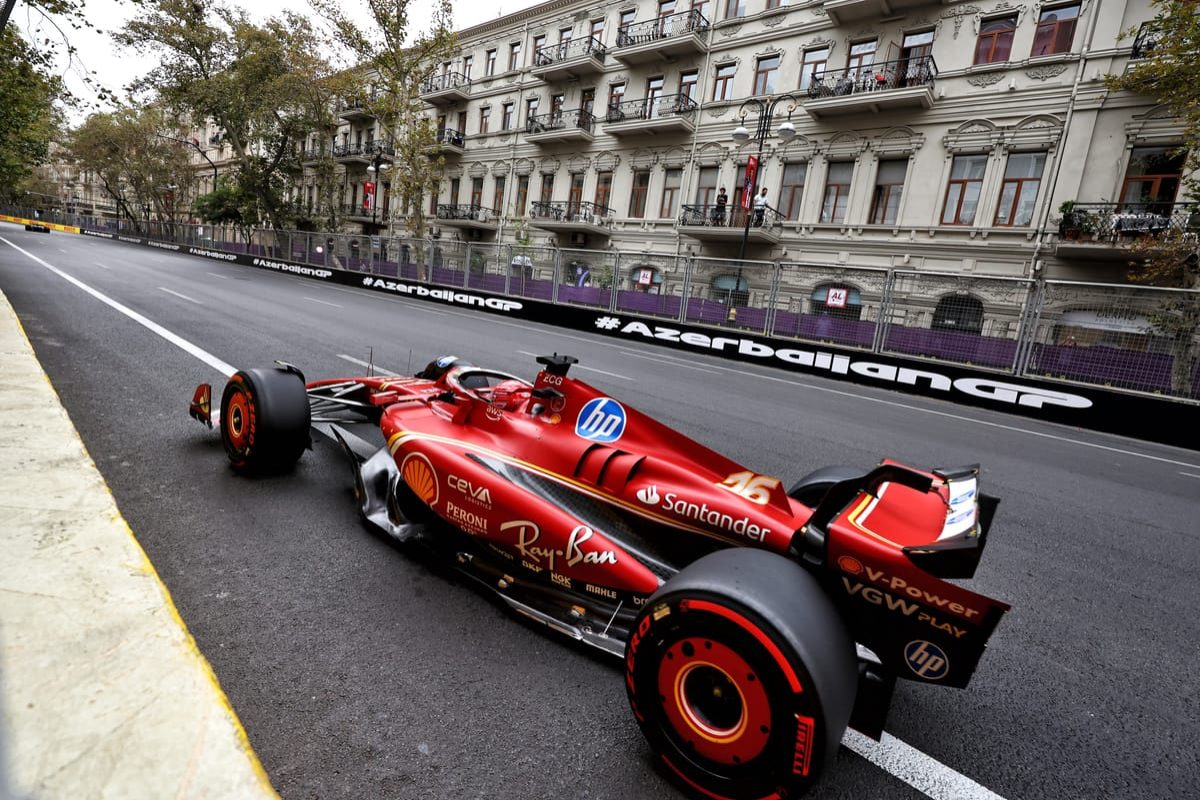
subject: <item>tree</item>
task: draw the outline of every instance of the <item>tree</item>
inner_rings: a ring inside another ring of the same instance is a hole
[[[439,165],[424,154],[435,141],[434,127],[420,98],[420,85],[435,64],[448,58],[457,48],[457,40],[453,31],[450,0],[433,0],[432,29],[412,36],[409,29],[411,0],[364,0],[369,25],[362,27],[345,14],[341,0],[310,0],[312,6],[331,23],[336,41],[353,55],[357,63],[357,74],[362,78],[362,90],[357,98],[391,133],[395,156],[389,175],[392,200],[389,211],[394,216],[399,209],[407,215],[407,226],[411,235],[422,239],[426,233],[425,198],[437,189]]]
[[[318,114],[313,98],[329,80],[336,85],[334,70],[322,56],[319,40],[307,19],[288,12],[259,26],[252,23],[244,10],[190,0],[161,0],[129,22],[115,37],[120,45],[159,57],[161,65],[135,84],[136,89],[156,91],[162,102],[193,120],[210,120],[220,127],[237,163],[236,181],[241,191],[257,199],[252,213],[266,226],[281,228],[293,218],[295,208],[287,198],[288,177],[298,169],[301,148],[309,132],[329,125],[327,115]]]
[[[160,107],[148,106],[93,114],[71,134],[69,149],[79,166],[93,172],[123,213],[133,220],[136,228],[142,229],[145,215],[138,210],[153,209],[162,218],[170,218],[176,210],[174,206],[175,187],[186,185],[191,176],[190,151],[182,138],[178,123]]]
[[[60,82],[46,73],[39,63],[38,55],[12,28],[0,32],[0,199],[15,200],[23,194],[34,167],[46,161],[50,142],[60,127],[60,121],[52,105],[60,90]]]
[[[1194,201],[1200,193],[1200,187],[1195,176],[1200,167],[1200,81],[1195,80],[1200,67],[1200,20],[1194,0],[1153,0],[1156,16],[1140,40],[1146,57],[1136,60],[1124,74],[1106,76],[1106,84],[1111,91],[1126,90],[1146,95],[1163,104],[1182,122],[1184,131],[1181,149],[1186,151],[1185,170],[1193,175],[1185,181],[1184,195]],[[1192,396],[1192,378],[1200,351],[1200,246],[1194,233],[1172,225],[1167,231],[1138,239],[1131,247],[1130,281],[1191,291],[1170,294],[1150,317],[1156,331],[1170,340],[1173,358],[1172,392],[1180,396]],[[1137,31],[1128,31],[1125,36],[1133,36]]]

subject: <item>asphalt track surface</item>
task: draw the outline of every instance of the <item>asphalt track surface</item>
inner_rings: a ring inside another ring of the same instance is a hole
[[[983,463],[985,489],[1003,500],[973,588],[1012,603],[967,691],[900,682],[886,729],[901,742],[872,762],[843,746],[815,797],[1176,798],[1200,786],[1200,701],[1196,689],[1200,506],[1200,454],[776,370],[635,345],[196,258],[61,234],[33,234],[0,225],[1,237],[230,364],[259,367],[280,358],[301,366],[310,379],[362,373],[346,356],[405,373],[446,352],[532,378],[532,353],[567,352],[582,359],[576,375],[760,471],[790,479],[829,463],[868,465],[885,455],[926,466]],[[351,500],[349,472],[335,446],[320,440],[290,478],[238,479],[227,467],[218,437],[186,417],[186,405],[197,382],[224,383],[215,369],[1,241],[0,280],[76,426],[233,704],[278,791],[286,798],[654,798],[679,796],[659,771],[628,710],[618,667],[514,618],[498,605],[363,529]]]

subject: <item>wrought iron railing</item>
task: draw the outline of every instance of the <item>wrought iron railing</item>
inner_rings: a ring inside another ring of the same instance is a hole
[[[548,66],[555,63],[583,56],[591,56],[602,62],[606,52],[606,47],[596,38],[590,36],[553,45],[547,45],[534,50],[534,67]]]
[[[923,86],[933,87],[937,72],[936,65],[931,55],[918,58],[902,59],[837,70],[827,70],[815,73],[809,86],[809,96],[815,99]]]
[[[465,135],[461,132],[457,130],[449,128],[441,128],[436,131],[436,143],[440,145],[447,145],[460,147],[464,147]]]
[[[452,71],[443,74],[429,75],[421,84],[420,93],[424,95],[451,89],[470,89],[471,81],[467,76],[461,73]]]
[[[751,228],[779,228],[783,218],[782,214],[777,210],[768,206],[761,208],[742,209],[739,205],[695,204],[682,206],[678,222],[678,226],[695,227],[723,227],[740,228],[745,227],[748,218]]]
[[[1200,235],[1200,204],[1159,201],[1160,202],[1075,204],[1059,221],[1059,239],[1112,244],[1121,244],[1143,235],[1171,232]]]
[[[613,212],[612,208],[587,201],[559,201],[551,202],[539,201],[531,203],[530,210],[530,216],[535,219],[563,222],[577,222],[601,225],[610,224]]]
[[[440,220],[457,220],[483,222],[489,222],[497,216],[493,209],[475,204],[438,204],[435,217]]]
[[[1148,57],[1153,54],[1160,44],[1164,33],[1154,20],[1142,23],[1139,29],[1132,47],[1130,59],[1140,59]]]
[[[578,129],[591,133],[594,126],[594,117],[590,112],[583,109],[565,111],[559,111],[531,117],[526,121],[526,133],[535,134],[557,130]]]
[[[345,144],[333,146],[333,157],[338,158],[345,157],[382,155],[395,156],[395,149],[393,144],[378,140],[371,140],[364,143]]]
[[[617,34],[617,46],[621,47],[635,44],[639,44],[692,33],[707,34],[710,27],[709,21],[697,9],[669,15],[650,20],[634,23],[620,27]]]
[[[314,161],[325,157],[329,152],[327,148],[323,147],[319,147],[315,148],[310,148],[303,153],[302,159],[305,161]]]
[[[649,99],[627,101],[609,106],[606,115],[606,122],[614,123],[679,116],[691,116],[698,108],[697,103],[685,94],[673,94]]]
[[[363,201],[357,203],[345,204],[342,207],[342,215],[350,217],[365,217],[379,219],[384,216],[384,209],[380,208],[373,209],[369,206],[364,206]]]

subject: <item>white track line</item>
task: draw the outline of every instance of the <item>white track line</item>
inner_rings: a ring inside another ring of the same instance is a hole
[[[93,262],[95,266],[99,267],[105,270],[111,270],[111,267],[99,262]]]
[[[594,368],[579,364],[574,364],[572,368],[594,372],[607,376],[628,381],[636,380],[631,377]],[[539,354],[527,351],[516,351],[517,353],[534,357],[536,358]]]
[[[302,298],[312,302],[320,304],[337,308],[344,308],[344,306],[334,303],[310,297],[306,296]]]
[[[846,731],[842,744],[882,769],[928,795],[935,800],[1004,800],[1000,796],[931,757],[886,733],[878,743],[854,731]],[[232,375],[236,369],[207,352],[94,289],[0,236],[2,241],[54,273],[226,375]],[[363,366],[371,366],[369,363],[345,354],[339,354],[338,358]],[[617,378],[632,379],[612,373],[603,373]],[[388,372],[376,365],[382,375]],[[517,351],[525,355],[535,355],[524,351]]]
[[[159,286],[159,289],[164,292],[198,305],[204,305],[202,302],[183,294],[168,288]]]
[[[378,364],[373,364],[370,362],[359,359],[346,354],[338,354],[337,357],[351,363],[370,369],[377,376],[395,376],[402,375],[403,373],[386,369]]]
[[[227,377],[233,374],[238,370],[229,364],[145,317],[66,273],[1,236],[2,241],[28,257],[32,260],[116,310],[220,372]]]
[[[653,356],[635,353],[627,353],[633,357],[648,360],[663,364],[713,374],[719,374],[718,370],[681,363],[677,360],[670,360],[670,361]]]
[[[1196,478],[1200,478],[1200,474],[1196,474],[1187,472],[1180,471],[1179,474],[1190,477]]]
[[[207,272],[208,275],[219,278],[225,280],[230,279],[229,276],[217,273]]]
[[[882,769],[935,800],[1004,800],[1001,796],[885,732],[879,743],[853,730],[847,730],[841,744]]]

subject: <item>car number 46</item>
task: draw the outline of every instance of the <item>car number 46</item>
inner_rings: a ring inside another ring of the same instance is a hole
[[[758,474],[748,471],[744,471],[729,475],[719,485],[751,502],[761,505],[768,505],[771,490],[780,485],[780,481],[772,477]]]

